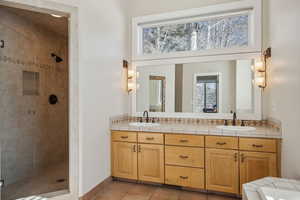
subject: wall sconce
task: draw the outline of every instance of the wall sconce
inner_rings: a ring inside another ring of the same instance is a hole
[[[256,76],[255,81],[257,85],[261,88],[266,88],[267,84],[267,62],[270,57],[271,59],[271,48],[269,48],[263,52],[263,55],[261,60],[259,60],[255,61],[255,66]]]
[[[123,68],[127,70],[127,92],[129,93],[134,90],[134,84],[133,80],[134,82],[133,78],[134,80],[134,74],[135,74],[133,70],[129,70],[129,66],[128,61],[124,60],[123,61]]]

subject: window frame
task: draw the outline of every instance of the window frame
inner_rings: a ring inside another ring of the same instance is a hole
[[[194,109],[194,103],[195,95],[197,80],[198,77],[207,76],[216,76],[218,77],[217,92],[217,98],[218,112],[213,114],[222,113],[223,111],[222,96],[223,92],[222,83],[222,73],[218,72],[214,72],[210,73],[200,73],[194,74],[193,91],[193,111]],[[203,113],[199,113],[199,114],[203,114],[204,112]]]
[[[162,59],[199,56],[222,55],[229,54],[261,52],[262,46],[262,4],[261,0],[243,0],[243,1],[219,4],[200,8],[179,11],[133,18],[132,23],[132,60],[135,61],[149,60]],[[143,54],[143,28],[145,27],[167,24],[191,22],[207,19],[214,19],[217,17],[223,17],[240,14],[243,13],[249,13],[249,35],[248,33],[249,41],[248,47],[246,47],[215,49],[211,49],[196,51],[188,51],[167,53],[151,54]]]

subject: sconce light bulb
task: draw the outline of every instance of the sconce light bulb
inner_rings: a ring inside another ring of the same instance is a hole
[[[134,83],[128,83],[128,90],[134,90]]]
[[[133,77],[134,75],[134,71],[133,70],[129,70],[128,73],[128,77]]]
[[[264,63],[261,61],[257,61],[255,64],[255,69],[258,71],[264,71],[265,70],[264,67]]]
[[[263,77],[257,77],[256,80],[256,84],[260,87],[265,87],[265,78]]]

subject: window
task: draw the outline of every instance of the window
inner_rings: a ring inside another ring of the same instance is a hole
[[[248,14],[240,15],[224,17],[188,23],[163,25],[160,26],[148,27],[143,28],[143,53],[148,54],[167,53],[185,51],[197,51],[211,49],[242,47],[248,47],[248,27],[249,23]]]
[[[133,19],[133,29],[132,33],[133,49],[133,61],[137,61],[157,59],[173,59],[200,56],[251,53],[256,53],[261,52],[262,30],[262,0],[246,0],[234,2],[214,5],[205,7],[173,12],[147,16],[137,17]]]
[[[195,80],[194,93],[194,102],[193,111],[197,113],[218,113],[219,105],[218,101],[219,83],[218,76],[196,76]]]

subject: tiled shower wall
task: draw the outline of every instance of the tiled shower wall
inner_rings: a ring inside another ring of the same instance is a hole
[[[1,174],[7,184],[12,184],[34,175],[41,170],[51,166],[68,160],[68,134],[68,86],[67,39],[33,23],[21,17],[0,8],[0,39],[5,41],[5,48],[0,48],[0,115],[1,163]],[[23,95],[23,71],[35,72],[39,72],[39,91],[38,95]],[[59,103],[51,106],[48,102],[48,97],[52,94],[58,95]],[[60,63],[55,63],[50,53],[55,53],[65,60]]]

